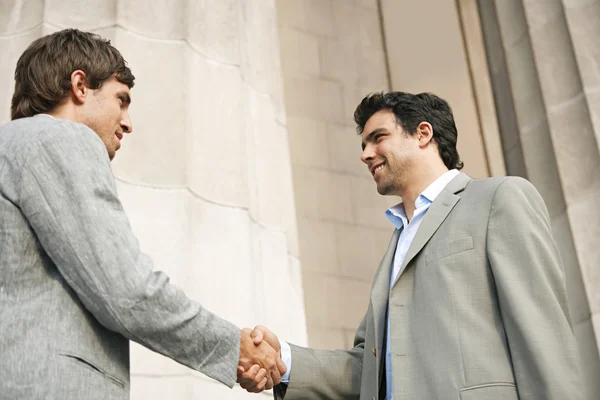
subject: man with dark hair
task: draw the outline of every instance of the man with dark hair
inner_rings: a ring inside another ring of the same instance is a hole
[[[451,109],[446,101],[430,93],[413,94],[395,92],[366,96],[356,109],[355,118],[362,141],[362,161],[367,165],[380,194],[399,196],[403,202],[387,210],[387,216],[396,228],[374,279],[368,310],[356,333],[353,349],[332,351],[308,349],[281,342],[283,359],[288,369],[276,391],[276,397],[287,399],[349,399],[426,400],[449,399],[547,400],[580,399],[579,357],[568,310],[563,267],[551,231],[548,213],[541,196],[527,180],[515,177],[473,179],[457,170],[463,167],[456,148],[457,131]],[[280,341],[266,328],[258,325],[252,333],[256,343],[266,341],[279,349]],[[257,393],[255,373],[240,367],[238,373],[242,387]]]
[[[0,397],[4,399],[129,399],[129,339],[203,373],[231,387],[235,384],[237,364],[257,373],[261,390],[278,383],[285,367],[274,349],[268,345],[256,348],[249,333],[220,318],[189,298],[161,272],[154,272],[151,259],[141,252],[118,197],[110,164],[124,135],[133,131],[128,111],[134,77],[120,53],[109,42],[94,34],[68,29],[38,39],[29,46],[17,63],[11,113],[13,121],[0,127],[0,385]]]

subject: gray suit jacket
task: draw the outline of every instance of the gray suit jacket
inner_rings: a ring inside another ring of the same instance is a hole
[[[133,340],[230,386],[234,386],[239,355],[239,329],[191,300],[161,272],[153,272],[152,260],[141,252],[118,197],[106,149],[97,135],[85,125],[40,115],[7,123],[0,127],[0,399],[129,399],[129,340]]]
[[[385,372],[385,325],[387,311],[391,319],[391,345],[394,400],[576,400],[581,398],[578,351],[571,325],[565,292],[564,272],[551,232],[548,214],[542,198],[530,183],[520,178],[508,177],[473,180],[461,173],[437,197],[424,218],[404,261],[405,269],[389,290],[391,266],[400,231],[395,232],[374,279],[368,311],[356,333],[354,349],[347,351],[323,351],[292,346],[292,367],[287,392],[278,386],[276,396],[288,399],[382,399],[379,393]]]

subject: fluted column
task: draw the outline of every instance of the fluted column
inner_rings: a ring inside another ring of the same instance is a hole
[[[489,39],[487,52],[502,52],[502,60],[490,60],[490,72],[506,68],[510,95],[505,103],[497,103],[498,113],[507,109],[513,110],[517,120],[517,135],[525,166],[524,175],[536,185],[548,205],[554,234],[564,263],[571,313],[583,363],[586,398],[593,399],[600,397],[598,337],[600,332],[600,290],[600,274],[597,266],[600,261],[600,248],[596,245],[600,232],[600,214],[597,209],[597,198],[600,194],[600,157],[597,144],[598,132],[595,127],[590,99],[594,94],[594,76],[592,72],[597,53],[590,52],[592,40],[587,34],[593,35],[594,16],[599,7],[582,1],[540,0],[479,0],[482,24],[498,24],[501,39],[495,46]],[[514,136],[515,132],[503,131],[502,136]]]

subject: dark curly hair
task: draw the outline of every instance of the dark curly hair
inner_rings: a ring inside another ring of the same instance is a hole
[[[357,125],[357,133],[362,134],[369,118],[378,111],[388,109],[394,113],[397,122],[407,133],[414,135],[418,126],[421,122],[428,122],[433,128],[433,139],[437,144],[441,158],[448,169],[462,169],[464,164],[460,159],[456,146],[458,133],[450,106],[445,100],[431,93],[412,94],[404,92],[395,92],[368,94],[355,109],[354,118]]]

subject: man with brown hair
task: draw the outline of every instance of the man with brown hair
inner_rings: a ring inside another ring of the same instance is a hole
[[[0,313],[0,397],[8,399],[129,399],[129,339],[203,373],[231,387],[235,384],[237,364],[247,367],[258,364],[261,368],[262,386],[268,388],[278,383],[285,367],[269,344],[256,348],[248,332],[218,317],[190,299],[161,272],[154,272],[151,259],[142,253],[118,198],[110,164],[125,134],[131,133],[132,126],[128,111],[134,78],[121,55],[109,42],[94,34],[68,29],[38,39],[29,46],[17,63],[11,113],[13,121],[0,127]]]

